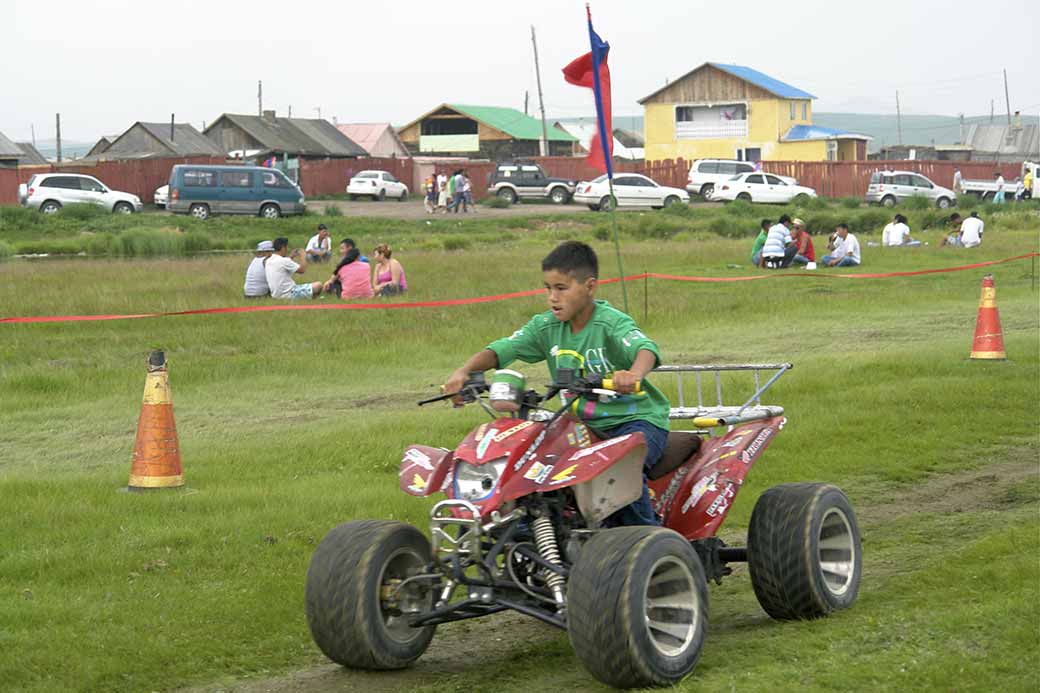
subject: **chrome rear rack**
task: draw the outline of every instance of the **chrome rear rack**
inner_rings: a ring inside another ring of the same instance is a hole
[[[694,425],[701,427],[728,426],[744,422],[780,416],[785,412],[782,407],[762,404],[761,397],[782,375],[794,366],[789,363],[767,364],[741,364],[666,365],[655,368],[654,373],[674,373],[677,379],[678,405],[670,408],[669,418],[675,420],[693,420]],[[754,392],[748,399],[738,406],[724,404],[722,390],[722,372],[749,371],[753,372]],[[685,373],[692,373],[696,389],[696,404],[688,403],[684,387],[684,377]],[[705,402],[705,373],[713,375],[715,403]],[[771,373],[765,383],[761,383],[763,372]]]

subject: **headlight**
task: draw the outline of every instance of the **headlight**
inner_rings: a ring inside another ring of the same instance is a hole
[[[455,498],[471,501],[483,501],[492,495],[496,488],[501,475],[507,463],[507,458],[503,457],[479,466],[475,466],[463,461],[458,462],[455,469],[453,485]]]

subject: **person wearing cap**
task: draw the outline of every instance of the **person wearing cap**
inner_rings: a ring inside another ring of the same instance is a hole
[[[244,298],[261,298],[269,295],[270,291],[265,271],[265,262],[272,254],[274,249],[272,241],[266,240],[258,243],[252,260],[247,268],[244,285]]]
[[[306,256],[308,261],[315,262],[323,262],[328,261],[331,257],[331,240],[327,228],[325,224],[318,224],[318,233],[310,238],[306,246]]]
[[[799,218],[792,219],[792,230],[791,234],[795,244],[796,251],[791,263],[806,266],[812,263],[815,265],[815,253],[810,234],[805,227],[805,223]]]

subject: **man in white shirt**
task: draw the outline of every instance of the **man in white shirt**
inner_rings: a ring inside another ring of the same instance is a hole
[[[331,258],[331,240],[326,225],[319,224],[318,229],[318,233],[310,238],[306,246],[306,255],[308,260],[312,262],[325,262]]]
[[[984,222],[978,217],[978,213],[973,211],[969,217],[960,223],[958,232],[949,236],[943,241],[942,245],[951,245],[957,247],[971,248],[980,246],[984,228]],[[951,223],[955,224],[961,218],[955,214],[951,219]]]
[[[253,258],[247,269],[244,285],[244,297],[249,298],[258,298],[268,296],[270,292],[265,270],[265,261],[273,254],[273,243],[267,239],[258,244]]]
[[[884,228],[882,236],[882,245],[889,247],[913,247],[920,246],[921,242],[911,238],[909,229],[906,217],[900,214],[896,214],[892,221]]]
[[[847,224],[842,223],[837,226],[835,232],[834,248],[831,254],[824,256],[821,261],[824,266],[833,267],[856,266],[861,264],[860,246],[855,235],[850,233]]]
[[[296,263],[293,258],[301,257],[301,252],[297,247],[287,258],[288,248],[288,238],[281,237],[274,240],[273,245],[274,254],[267,258],[264,267],[272,298],[289,299],[314,298],[321,294],[323,284],[319,282],[296,284],[292,278],[295,273],[303,274],[306,269],[306,260],[301,264]]]
[[[775,268],[788,267],[798,251],[796,246],[787,225],[791,223],[790,217],[785,214],[768,230],[766,239],[761,252],[761,263],[763,267]]]
[[[996,192],[992,201],[997,204],[1003,204],[1005,201],[1005,191],[1004,193],[1005,180],[1000,172],[995,172]]]

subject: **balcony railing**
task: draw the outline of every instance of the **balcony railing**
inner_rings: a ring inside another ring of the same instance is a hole
[[[680,121],[676,123],[676,138],[681,140],[698,139],[717,139],[746,137],[748,133],[748,120],[733,120],[731,121],[705,122],[698,122]]]

